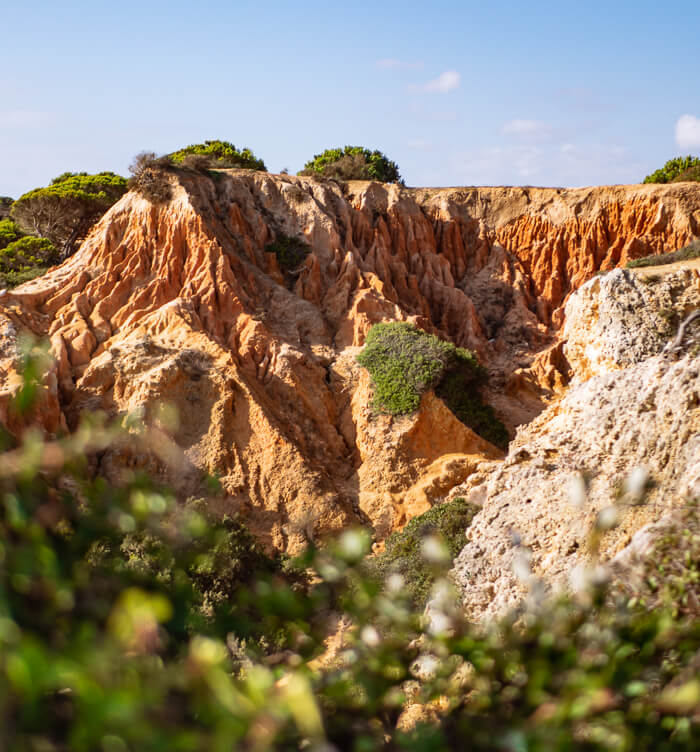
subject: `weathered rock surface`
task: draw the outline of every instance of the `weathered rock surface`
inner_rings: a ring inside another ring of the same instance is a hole
[[[693,346],[678,359],[659,354],[671,334],[668,324],[700,306],[700,273],[690,268],[647,281],[628,271],[619,270],[592,280],[571,297],[566,307],[564,352],[572,368],[573,382],[564,395],[518,433],[503,463],[493,464],[450,493],[466,495],[482,505],[468,532],[468,543],[456,561],[455,573],[462,587],[468,611],[476,617],[493,615],[515,605],[526,591],[513,570],[518,544],[532,551],[532,572],[550,583],[564,584],[575,567],[590,561],[589,537],[599,511],[616,504],[620,524],[602,537],[600,555],[606,561],[623,551],[638,530],[663,518],[689,495],[700,495],[700,356]],[[625,493],[625,481],[636,467],[648,472],[651,484],[641,504]],[[576,486],[581,473],[590,480],[585,500]]]
[[[628,366],[658,352],[676,330],[681,320],[697,307],[700,299],[700,269],[682,268],[669,273],[644,275],[632,270],[618,270],[595,278],[578,290],[576,304],[566,307],[566,319],[561,336],[565,343],[564,352],[575,381],[580,382],[592,376]]]
[[[370,382],[353,359],[372,324],[384,320],[407,320],[477,352],[492,376],[487,396],[510,429],[534,417],[566,385],[568,367],[557,337],[567,297],[600,268],[610,268],[632,257],[676,249],[700,232],[700,185],[611,187],[574,190],[502,188],[415,189],[360,182],[345,187],[305,179],[239,171],[221,172],[216,179],[181,171],[174,179],[174,199],[159,207],[130,192],[99,223],[72,258],[43,277],[5,294],[0,300],[4,348],[10,348],[20,328],[49,337],[56,362],[44,427],[50,432],[76,425],[85,410],[152,410],[160,400],[173,404],[182,418],[175,437],[186,457],[178,483],[183,494],[196,493],[202,470],[215,473],[223,480],[222,508],[242,512],[256,535],[278,549],[295,550],[308,538],[331,533],[355,521],[370,522],[381,536],[424,509],[454,484],[464,481],[484,459],[496,460],[500,453],[459,423],[436,397],[427,394],[417,415],[397,420],[370,414]],[[284,271],[265,246],[281,235],[303,238],[312,250],[298,270]],[[9,360],[1,378],[6,398],[16,387],[15,368]],[[123,459],[106,454],[102,471],[117,473]]]

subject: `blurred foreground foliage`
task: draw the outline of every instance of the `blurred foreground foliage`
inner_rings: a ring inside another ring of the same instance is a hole
[[[350,530],[322,549],[310,549],[294,563],[265,555],[235,518],[214,519],[201,499],[178,504],[173,493],[134,471],[125,473],[119,483],[94,475],[91,458],[115,447],[152,452],[164,462],[178,462],[165,426],[129,417],[117,424],[89,416],[72,435],[49,441],[29,427],[19,437],[5,436],[0,473],[0,750],[39,751],[316,750],[692,750],[700,740],[698,561],[700,534],[696,504],[688,504],[675,539],[667,536],[649,556],[639,584],[627,579],[623,588],[607,588],[593,578],[579,597],[534,602],[496,624],[477,626],[465,621],[446,572],[452,554],[435,535],[446,520],[435,519],[426,528],[421,551],[434,576],[428,611],[415,608],[407,585],[411,572],[391,572],[384,581],[366,573],[370,539],[364,530]],[[29,410],[46,367],[30,355],[13,410]],[[325,640],[336,624],[345,624],[341,648],[328,651]],[[422,710],[414,726],[400,719],[408,703]],[[671,584],[665,589],[656,554],[660,566],[673,568]]]

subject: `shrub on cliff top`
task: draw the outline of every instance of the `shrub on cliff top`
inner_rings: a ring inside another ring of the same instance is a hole
[[[208,157],[212,160],[212,165],[224,168],[231,167],[246,168],[265,172],[266,168],[264,161],[256,157],[249,148],[237,149],[231,142],[218,140],[208,140],[203,143],[190,145],[168,155],[174,164],[181,164],[188,155],[200,155]]]
[[[685,170],[672,180],[672,182],[700,182],[700,159],[696,165]]]
[[[158,156],[153,152],[141,152],[135,156],[129,168],[131,175],[128,182],[129,189],[134,190],[153,204],[166,203],[172,196],[172,187],[170,179],[167,174],[167,170],[173,165],[169,155]]]
[[[381,152],[377,150],[372,151],[366,148],[358,146],[346,146],[342,148],[332,148],[314,156],[312,160],[308,161],[298,175],[318,175],[325,178],[331,178],[343,180],[377,180],[383,182],[394,182],[403,183],[397,164],[390,160]]]
[[[358,356],[357,361],[371,373],[374,390],[374,409],[394,415],[408,414],[417,410],[422,395],[432,387],[458,418],[476,432],[499,446],[505,446],[508,440],[507,432],[490,408],[482,403],[478,387],[484,382],[486,374],[473,353],[406,323],[377,323],[369,332],[364,349]]]
[[[94,174],[82,173],[64,173],[51,181],[50,185],[30,191],[21,196],[12,206],[12,217],[25,232],[48,238],[59,250],[63,258],[71,254],[78,243],[95,223],[127,190],[127,180],[111,171]]]
[[[661,168],[645,177],[643,183],[668,183],[673,181],[678,178],[683,173],[693,168],[700,167],[700,159],[689,155],[684,157],[678,157],[670,160]]]

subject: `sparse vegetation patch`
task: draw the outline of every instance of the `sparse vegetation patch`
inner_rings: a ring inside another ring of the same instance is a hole
[[[452,561],[459,553],[466,543],[465,532],[479,508],[458,496],[451,501],[438,504],[423,514],[410,520],[404,528],[391,534],[385,543],[385,549],[382,553],[367,559],[366,564],[368,575],[381,581],[394,573],[402,576],[406,590],[414,604],[420,609],[425,605],[435,578],[435,570],[430,561],[424,554],[424,546],[428,540],[428,545],[444,546],[446,556]]]
[[[650,267],[664,265],[693,259],[700,258],[700,237],[683,248],[669,253],[658,255],[652,255],[629,261],[626,266],[628,268]]]
[[[273,242],[267,245],[265,251],[275,254],[279,267],[283,272],[291,274],[297,271],[310,251],[309,245],[299,238],[288,236],[280,233]]]

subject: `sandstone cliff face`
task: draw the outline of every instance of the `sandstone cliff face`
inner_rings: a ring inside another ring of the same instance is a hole
[[[551,584],[565,584],[576,567],[590,561],[589,537],[599,511],[616,504],[620,524],[602,538],[600,556],[608,561],[628,547],[636,532],[663,519],[688,496],[700,496],[700,358],[697,345],[688,344],[678,360],[661,352],[672,333],[669,323],[700,307],[700,273],[695,269],[681,269],[648,281],[634,272],[618,270],[587,283],[567,302],[564,351],[572,368],[573,380],[565,395],[518,432],[504,463],[494,463],[451,492],[463,494],[483,505],[468,531],[468,543],[456,561],[456,575],[464,591],[466,607],[475,618],[493,615],[515,605],[526,591],[513,570],[519,543],[531,550],[533,572]],[[643,501],[625,494],[625,481],[637,467],[649,474],[649,487]],[[574,489],[582,473],[588,476],[589,486],[586,497]]]
[[[242,512],[257,535],[274,547],[293,551],[310,538],[333,532],[353,522],[371,523],[382,536],[468,477],[481,460],[498,458],[500,453],[460,424],[434,395],[426,395],[418,415],[398,420],[369,413],[370,384],[354,359],[371,325],[382,320],[407,320],[477,352],[491,372],[491,390],[486,394],[510,429],[534,417],[566,383],[568,367],[557,338],[567,297],[598,269],[611,267],[631,257],[675,249],[700,232],[700,188],[688,184],[570,190],[504,188],[413,190],[373,183],[351,183],[346,189],[308,179],[228,170],[213,179],[181,171],[175,179],[172,201],[157,207],[131,192],[106,215],[71,259],[45,276],[0,297],[0,315],[6,349],[21,328],[49,337],[56,361],[45,428],[75,427],[84,410],[152,410],[160,400],[173,404],[182,418],[175,437],[187,460],[177,481],[183,494],[196,492],[203,469],[222,478],[222,508]],[[284,271],[265,246],[281,235],[303,238],[312,250],[298,270]],[[9,360],[1,380],[5,395],[12,393],[14,367]],[[103,471],[117,473],[124,458],[105,456]]]

